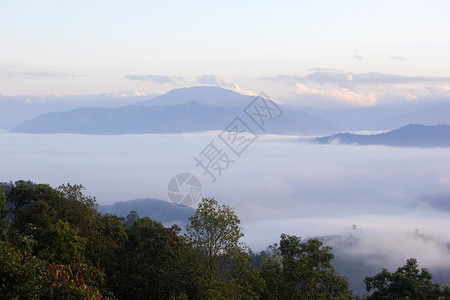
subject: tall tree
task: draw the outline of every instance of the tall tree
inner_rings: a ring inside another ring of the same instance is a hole
[[[223,271],[226,264],[230,262],[235,256],[244,250],[245,246],[239,241],[243,235],[239,219],[232,208],[225,204],[221,205],[213,198],[203,198],[197,209],[195,214],[189,218],[190,222],[187,226],[187,231],[186,235],[190,243],[199,253],[201,260],[202,273],[207,286],[211,286],[216,280],[220,279],[220,271]]]

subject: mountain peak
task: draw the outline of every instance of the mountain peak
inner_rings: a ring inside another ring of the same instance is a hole
[[[140,105],[128,106],[116,108],[87,108],[57,113],[45,114],[24,122],[10,131],[13,132],[40,133],[69,133],[92,134],[120,134],[196,132],[214,130],[221,130],[237,116],[244,114],[244,110],[255,98],[251,96],[247,96],[222,88],[209,86],[203,87],[199,86],[174,90]],[[325,120],[301,111],[284,110],[283,117],[273,123],[266,133],[291,134],[313,134],[334,132],[334,126]]]
[[[170,91],[165,94],[143,102],[140,104],[147,106],[168,105],[172,105],[195,101],[208,105],[234,107],[246,105],[253,97],[244,95],[231,90],[215,86],[194,86],[191,87],[176,89]]]

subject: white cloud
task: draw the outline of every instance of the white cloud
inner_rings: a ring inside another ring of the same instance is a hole
[[[337,72],[313,72],[315,73],[308,74],[305,79],[313,81],[322,84],[327,84],[331,83],[338,84],[348,84],[350,75],[352,79],[351,82],[355,84],[387,84],[421,82],[450,82],[450,77],[426,76],[411,76],[392,74],[387,74],[378,72],[360,73],[355,73],[347,72],[349,73]]]
[[[149,94],[145,92],[129,91],[123,91],[121,92],[109,94],[113,97],[123,98],[130,97],[135,97],[146,96]]]
[[[281,75],[274,77],[258,78],[266,81],[268,87],[279,90],[279,94],[272,92],[270,93],[284,104],[316,107],[320,108],[346,106],[370,106],[384,104],[405,104],[412,101],[419,103],[429,102],[450,101],[450,77],[442,76],[411,76],[391,74],[387,74],[376,72],[360,73],[328,71],[321,71],[317,70],[304,76],[294,75]]]
[[[437,84],[433,86],[429,86],[425,87],[425,89],[432,92],[445,93],[449,93],[450,91],[450,85],[447,85]]]
[[[202,75],[197,77],[197,82],[201,84],[208,85],[212,85],[230,89],[234,91],[245,95],[256,96],[257,94],[252,91],[244,89],[243,89],[237,84],[229,80],[228,78],[215,75],[208,74],[206,75]]]
[[[310,97],[319,102],[321,101],[325,103],[330,104],[330,102],[336,102],[341,103],[352,106],[372,106],[377,102],[377,98],[374,93],[369,93],[365,95],[357,93],[346,88],[326,90],[311,89],[300,83],[296,83],[296,95],[304,97]],[[320,103],[315,103],[320,106]]]
[[[346,72],[342,72],[338,70],[314,68],[314,72],[310,73],[306,76],[290,75],[281,75],[274,77],[269,77],[259,78],[261,79],[277,81],[282,81],[313,82],[321,84],[359,85],[376,84],[387,84],[410,83],[435,83],[450,82],[450,77],[442,76],[410,76],[394,74],[389,74],[377,72],[360,73]]]

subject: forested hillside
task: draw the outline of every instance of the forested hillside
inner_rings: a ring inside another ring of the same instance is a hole
[[[125,217],[98,213],[95,198],[84,195],[82,186],[69,184],[53,188],[48,185],[22,181],[14,183],[2,183],[0,194],[0,294],[2,299],[353,299],[347,279],[338,274],[330,262],[334,257],[330,247],[324,246],[320,240],[315,238],[304,240],[297,236],[281,234],[280,242],[269,247],[268,251],[256,255],[240,240],[243,236],[240,220],[231,207],[219,204],[216,200],[207,197],[202,200],[183,234],[178,226],[164,227],[161,223],[146,217],[140,218],[134,211]],[[432,275],[425,269],[419,270],[416,259],[410,259],[394,273],[383,270],[375,276],[365,278],[369,299],[434,299],[450,297],[450,287],[431,283]]]

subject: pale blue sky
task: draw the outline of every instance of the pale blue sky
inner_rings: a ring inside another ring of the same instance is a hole
[[[250,92],[264,91],[280,96],[298,93],[298,82],[280,84],[257,78],[284,75],[302,77],[321,69],[350,73],[376,72],[410,76],[450,77],[450,1],[190,1],[37,1],[3,0],[0,4],[0,94],[91,94],[130,91],[150,93],[164,92],[174,88],[202,84],[196,77],[204,75],[215,75],[219,85]],[[322,87],[313,82],[300,82],[311,93],[339,90],[343,87]],[[370,93],[381,94],[377,87],[366,86],[347,90],[370,98]],[[425,86],[417,81],[415,86],[390,86],[402,91],[435,87],[431,81]],[[129,80],[126,75],[152,75],[153,80]],[[177,77],[167,83],[155,82],[155,76]],[[450,83],[438,79],[437,87],[445,92]]]

